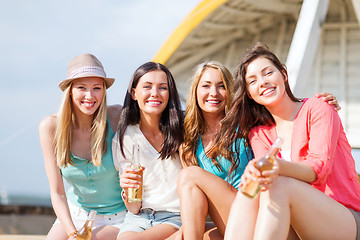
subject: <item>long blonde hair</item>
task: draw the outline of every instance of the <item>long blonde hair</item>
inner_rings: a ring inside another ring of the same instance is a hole
[[[185,116],[184,123],[184,141],[183,145],[182,158],[184,162],[187,166],[192,165],[199,165],[196,157],[196,153],[197,145],[200,134],[204,133],[206,129],[205,122],[202,112],[198,104],[197,99],[197,91],[198,85],[202,76],[204,72],[207,68],[212,68],[218,70],[225,87],[227,94],[225,109],[225,113],[229,109],[231,104],[233,92],[233,78],[231,73],[225,66],[220,63],[216,61],[210,61],[199,64],[196,68],[195,72],[192,78],[192,85],[190,89]],[[218,168],[219,166],[218,162],[214,161],[213,162]]]
[[[64,91],[64,93],[57,116],[57,120],[56,129],[54,140],[55,154],[57,161],[58,168],[65,167],[69,164],[73,165],[73,162],[70,157],[71,153],[72,137],[72,131],[75,119],[74,111],[73,107],[72,98],[70,94],[72,87],[72,83],[70,83],[68,87]],[[102,155],[106,152],[107,146],[106,141],[106,137],[108,128],[107,121],[107,113],[106,92],[105,82],[104,85],[104,94],[100,105],[96,112],[94,113],[94,117],[91,128],[91,160],[95,166],[100,166],[101,164]]]

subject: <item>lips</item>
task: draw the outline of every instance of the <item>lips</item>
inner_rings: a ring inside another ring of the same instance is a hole
[[[93,107],[94,107],[96,102],[88,102],[82,101],[83,106],[84,106],[89,109]]]
[[[218,104],[222,101],[218,100],[206,100],[207,103],[214,104]]]
[[[159,106],[162,102],[158,100],[147,100],[146,103],[153,106]]]
[[[275,91],[275,87],[271,87],[266,89],[260,94],[262,96],[266,96],[270,95]]]

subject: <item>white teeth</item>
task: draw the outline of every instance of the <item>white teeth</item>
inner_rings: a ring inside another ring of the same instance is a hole
[[[220,103],[220,101],[212,100],[210,100],[206,101],[212,104],[216,104]]]
[[[89,103],[91,102],[84,102],[83,104],[87,107],[93,107],[95,104],[95,102]]]
[[[275,90],[275,88],[270,88],[266,90],[265,90],[262,95],[265,95],[270,93],[271,92]]]
[[[148,101],[148,105],[149,104],[156,106],[160,105],[162,103],[159,101]]]

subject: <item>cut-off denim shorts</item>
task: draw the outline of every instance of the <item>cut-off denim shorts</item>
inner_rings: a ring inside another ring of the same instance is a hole
[[[126,210],[125,210],[118,213],[114,214],[101,215],[97,214],[94,220],[93,226],[92,228],[93,230],[100,227],[108,225],[115,227],[120,229],[121,228],[125,218],[126,212]],[[75,205],[68,202],[69,207],[72,220],[74,224],[76,229],[79,230],[84,224],[87,219],[88,215],[88,212],[81,208]],[[60,223],[60,219],[56,219],[56,220],[53,225]]]
[[[155,211],[150,208],[140,209],[140,212],[136,215],[130,212],[127,212],[123,225],[121,226],[119,234],[130,231],[135,232],[140,232],[159,224],[168,224],[173,226],[179,229],[181,226],[181,218],[179,212],[159,211]]]

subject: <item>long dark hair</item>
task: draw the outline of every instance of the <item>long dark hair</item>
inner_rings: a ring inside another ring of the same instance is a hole
[[[245,78],[248,65],[256,59],[260,57],[263,57],[271,61],[274,65],[281,73],[286,81],[285,82],[285,91],[292,101],[297,102],[302,101],[295,97],[291,91],[288,81],[288,76],[286,68],[280,61],[275,54],[271,52],[265,44],[260,43],[256,43],[253,47],[248,50],[247,54],[243,57],[234,74],[235,86],[235,91],[232,106],[222,121],[222,126],[219,134],[216,139],[216,143],[211,151],[211,155],[214,157],[221,155],[228,159],[234,158],[234,150],[230,147],[233,143],[235,141],[240,138],[244,138],[247,146],[250,146],[249,136],[250,130],[259,125],[273,125],[275,122],[271,114],[264,106],[257,103],[248,96],[247,89],[246,80]],[[236,152],[239,152],[239,149],[235,149]]]
[[[140,117],[140,110],[137,102],[132,97],[132,92],[133,88],[136,88],[140,78],[147,73],[156,70],[161,70],[167,75],[167,79],[169,92],[169,99],[166,107],[162,113],[160,120],[159,128],[164,137],[164,139],[160,153],[160,158],[163,159],[167,158],[177,153],[179,147],[183,141],[183,121],[184,115],[181,109],[180,99],[177,90],[173,76],[167,67],[159,63],[151,62],[147,62],[136,69],[135,73],[133,75],[127,91],[123,105],[123,108],[121,112],[119,126],[119,140],[121,152],[125,158],[125,155],[123,149],[123,139],[126,129],[130,125],[134,125],[139,123]]]

